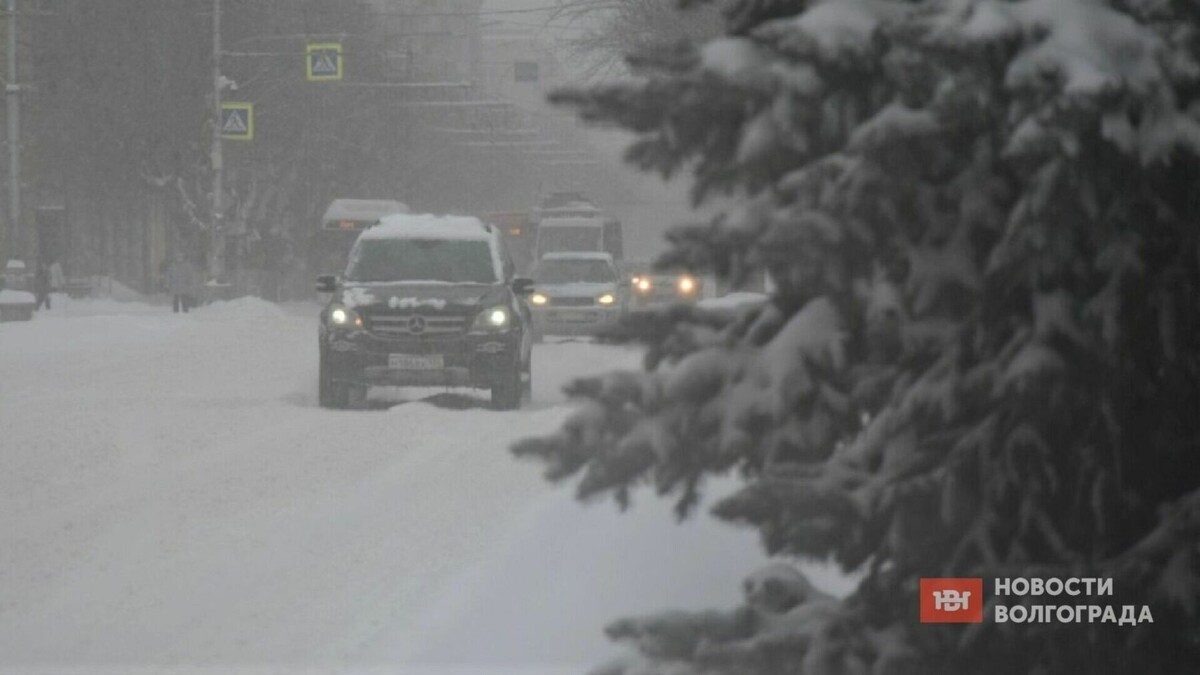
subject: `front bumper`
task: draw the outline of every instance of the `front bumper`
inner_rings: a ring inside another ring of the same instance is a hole
[[[622,314],[622,309],[618,306],[592,306],[588,307],[538,307],[533,309],[534,325],[539,333],[545,335],[589,335],[604,327],[618,323]]]
[[[510,374],[520,359],[522,332],[518,329],[502,333],[471,333],[451,336],[395,338],[381,338],[362,330],[336,330],[322,327],[321,344],[332,378],[337,381],[368,386],[442,386],[488,388]],[[391,354],[425,357],[441,356],[442,368],[419,370],[392,367],[388,362]]]

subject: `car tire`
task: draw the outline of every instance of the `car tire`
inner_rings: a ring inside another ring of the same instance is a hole
[[[336,381],[333,376],[332,368],[323,350],[321,350],[319,358],[318,398],[320,407],[331,409],[346,409],[349,404],[349,388],[343,383]]]
[[[499,379],[492,384],[491,391],[491,403],[493,408],[497,410],[514,410],[520,407],[523,391],[523,385],[521,375],[521,368],[519,364],[514,364],[512,368],[502,374]]]

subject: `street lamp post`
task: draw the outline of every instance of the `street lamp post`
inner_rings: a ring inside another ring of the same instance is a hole
[[[20,219],[21,212],[20,201],[20,144],[19,121],[19,88],[17,70],[17,59],[16,0],[7,0],[7,43],[6,47],[7,65],[6,99],[8,124],[7,131],[7,138],[9,154],[9,211],[10,233],[9,250],[13,258],[23,257],[23,240]]]
[[[223,160],[221,124],[222,110],[221,94],[225,81],[221,74],[221,42],[220,38],[221,0],[213,0],[213,96],[211,148],[212,186],[210,234],[208,264],[208,273],[211,280],[220,280],[224,274],[224,252],[225,245],[223,219],[224,214],[223,195]]]

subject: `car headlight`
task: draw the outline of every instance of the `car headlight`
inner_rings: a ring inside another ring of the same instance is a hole
[[[597,302],[602,305],[610,305],[614,303],[616,299],[614,295],[610,293],[605,293],[597,298]]]
[[[507,330],[510,323],[510,317],[509,310],[503,306],[496,306],[484,310],[477,315],[472,328],[473,331],[480,331],[495,332]]]
[[[342,327],[363,327],[363,319],[354,311],[344,307],[338,306],[331,309],[328,314],[329,323],[335,326]]]
[[[692,276],[682,275],[677,282],[677,287],[680,294],[686,295],[690,295],[696,291],[697,287],[696,281]]]
[[[634,285],[636,290],[642,293],[648,293],[652,288],[652,284],[650,279],[645,277],[638,278]]]
[[[530,301],[532,304],[540,306],[548,303],[548,298],[543,294],[539,293],[535,293],[530,296]]]

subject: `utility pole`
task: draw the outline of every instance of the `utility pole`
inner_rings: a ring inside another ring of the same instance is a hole
[[[10,238],[9,245],[11,258],[19,258],[23,256],[23,239],[20,220],[21,209],[20,202],[20,143],[19,120],[19,98],[20,87],[17,81],[17,60],[16,0],[7,0],[7,14],[6,18],[7,32],[7,80],[5,89],[7,105],[7,138],[9,153],[9,208]]]
[[[222,117],[222,99],[221,94],[224,83],[221,74],[221,43],[220,36],[221,0],[213,0],[213,48],[212,52],[213,68],[213,97],[211,149],[211,159],[213,183],[212,187],[210,235],[208,265],[209,279],[216,280],[223,278],[225,245],[223,219],[224,215],[223,194],[223,162],[221,121]],[[8,0],[10,4],[16,0]]]

